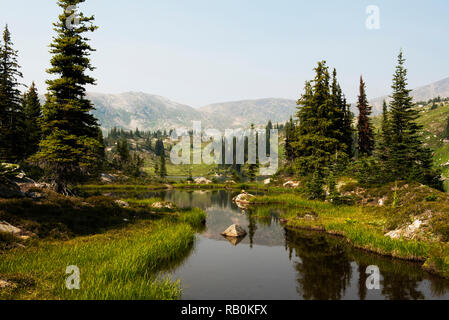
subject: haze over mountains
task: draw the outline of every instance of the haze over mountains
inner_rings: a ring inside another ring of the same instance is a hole
[[[115,94],[89,93],[89,97],[96,107],[94,114],[99,120],[103,129],[107,130],[113,127],[118,127],[128,130],[149,130],[166,129],[180,127],[192,127],[192,121],[202,121],[203,128],[216,128],[221,130],[228,129],[246,127],[253,123],[257,125],[265,125],[270,119],[274,123],[283,123],[296,113],[297,107],[295,100],[272,98],[219,103],[206,106],[197,109],[190,106],[175,102],[163,97],[139,92],[127,92],[129,93]],[[411,93],[416,101],[426,101],[437,96],[449,97],[449,77],[440,81],[418,88]],[[385,96],[371,100],[375,115],[382,111],[382,101],[389,98]]]

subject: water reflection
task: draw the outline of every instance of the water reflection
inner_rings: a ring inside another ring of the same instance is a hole
[[[449,282],[424,272],[417,264],[385,258],[354,249],[347,245],[344,240],[313,232],[287,232],[280,223],[277,213],[285,208],[266,207],[254,214],[242,212],[231,200],[237,193],[225,191],[171,191],[141,193],[133,195],[140,198],[160,197],[181,207],[199,207],[207,211],[208,215],[206,228],[198,237],[195,248],[182,263],[172,267],[173,275],[184,283],[184,299],[280,299],[329,300],[352,299],[393,299],[397,300],[422,299],[449,299]],[[366,283],[368,276],[365,270],[372,265],[378,266],[381,272],[381,290],[367,290]],[[220,234],[232,224],[239,224],[247,230],[248,236],[243,239],[227,239]]]

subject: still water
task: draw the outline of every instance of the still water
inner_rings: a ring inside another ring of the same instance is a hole
[[[232,197],[237,194],[226,191],[180,191],[174,190],[137,195],[142,198],[151,197],[159,197],[172,202],[181,207],[199,207],[207,212],[207,227],[198,237],[193,251],[186,259],[171,272],[172,277],[181,280],[183,287],[183,299],[236,299],[312,300],[319,299],[357,299],[449,299],[449,282],[424,272],[417,264],[386,258],[353,249],[341,240],[315,232],[287,232],[280,223],[275,210],[270,218],[256,220],[232,203]],[[239,224],[248,231],[248,235],[239,242],[229,241],[219,234],[233,224]],[[371,265],[378,266],[381,273],[380,290],[368,290],[366,284],[367,277],[366,270]]]

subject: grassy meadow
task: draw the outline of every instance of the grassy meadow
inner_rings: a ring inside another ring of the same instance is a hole
[[[36,236],[15,245],[1,253],[0,266],[0,279],[15,284],[0,291],[0,299],[69,299],[94,300],[98,299],[127,300],[164,300],[179,299],[182,293],[180,281],[165,277],[164,273],[182,262],[190,253],[194,246],[195,234],[204,224],[206,216],[202,210],[197,209],[175,210],[154,210],[150,207],[160,199],[151,199],[144,203],[130,203],[130,208],[122,208],[107,198],[90,198],[83,201],[77,198],[67,199],[64,205],[57,207],[58,196],[50,193],[42,203],[27,203],[22,205],[32,208],[30,212],[18,210],[14,212],[4,210],[17,205],[21,200],[1,200],[0,205],[0,216],[13,218],[22,225],[34,226]],[[69,291],[66,287],[66,267],[76,265],[80,270],[81,289]],[[93,219],[97,219],[95,231],[90,225]],[[99,220],[103,220],[103,228],[98,228]],[[58,225],[51,225],[55,219],[60,221]],[[53,232],[47,232],[53,226]],[[45,213],[44,208],[51,209]],[[17,240],[9,239],[11,243]]]

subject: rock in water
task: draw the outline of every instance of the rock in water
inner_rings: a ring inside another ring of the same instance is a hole
[[[238,238],[246,236],[247,232],[240,226],[235,224],[231,226],[228,229],[221,234],[226,237]]]

